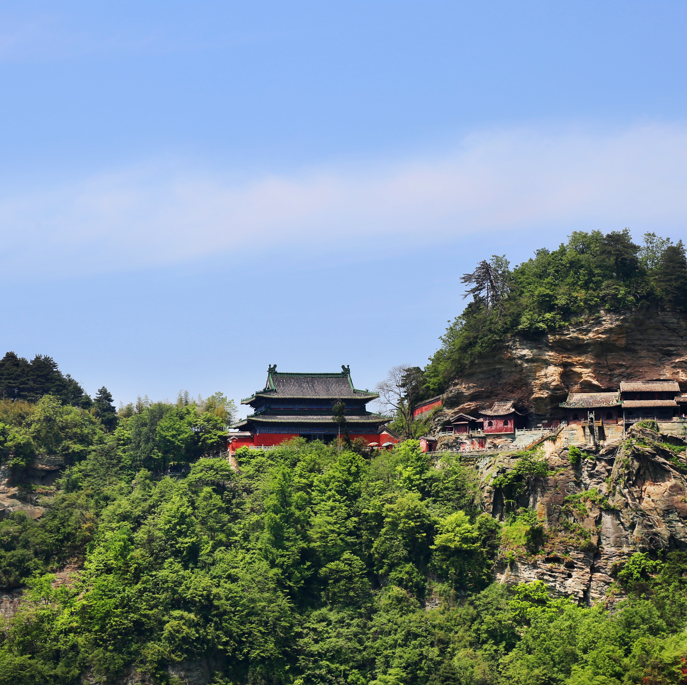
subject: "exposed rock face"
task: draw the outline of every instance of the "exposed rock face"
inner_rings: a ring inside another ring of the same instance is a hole
[[[671,312],[644,311],[627,314],[604,313],[589,321],[534,339],[516,336],[506,341],[502,348],[479,359],[455,379],[444,396],[444,406],[452,410],[457,408],[468,413],[477,411],[499,399],[513,399],[522,408],[544,416],[563,417],[558,404],[566,399],[568,392],[616,390],[621,380],[644,380],[658,378],[670,378],[678,381],[687,390],[687,317]]]
[[[39,496],[52,495],[52,487],[60,472],[64,467],[64,462],[61,458],[47,456],[36,459],[28,468],[21,470],[21,486],[32,486],[31,488],[19,487],[15,480],[13,472],[7,464],[0,465],[0,520],[8,517],[13,513],[19,511],[34,519],[41,516],[44,509],[38,505]]]
[[[571,595],[582,601],[594,602],[604,598],[617,572],[633,553],[687,548],[687,461],[679,450],[671,450],[666,443],[684,447],[687,443],[677,437],[663,435],[635,426],[626,440],[588,455],[577,464],[570,464],[569,448],[553,446],[543,458],[547,459],[549,476],[522,477],[511,490],[493,486],[494,475],[511,472],[518,460],[506,455],[482,458],[477,465],[481,479],[486,510],[504,521],[508,511],[526,508],[536,513],[541,536],[530,544],[505,536],[497,569],[497,579],[510,583],[542,580],[562,594]]]
[[[6,591],[0,590],[0,620],[5,619],[7,620],[12,618],[16,614],[20,607],[22,599],[23,590],[19,589]]]

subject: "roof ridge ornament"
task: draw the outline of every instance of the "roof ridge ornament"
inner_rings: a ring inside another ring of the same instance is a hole
[[[341,366],[342,370],[342,374],[350,376],[350,365],[343,365]]]
[[[268,374],[277,372],[276,371],[277,367],[276,363],[272,365],[268,365]]]

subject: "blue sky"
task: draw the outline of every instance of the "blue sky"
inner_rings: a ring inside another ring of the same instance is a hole
[[[573,230],[630,228],[638,239],[646,231],[687,239],[687,171],[686,4],[682,2],[384,2],[90,2],[4,2],[0,7],[0,278],[3,291],[0,347],[28,357],[48,353],[92,393],[104,383],[122,403],[146,394],[154,399],[173,398],[181,388],[203,396],[219,390],[238,400],[263,384],[269,362],[284,370],[336,370],[349,363],[357,386],[371,388],[396,363],[425,364],[448,321],[462,310],[460,276],[482,258],[505,253],[517,264],[540,246],[554,247]]]

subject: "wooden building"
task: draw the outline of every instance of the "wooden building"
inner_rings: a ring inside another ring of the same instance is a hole
[[[442,432],[446,433],[463,434],[482,433],[483,429],[484,419],[471,416],[464,413],[457,413],[447,418],[442,427]]]
[[[671,421],[675,417],[681,415],[680,406],[677,401],[681,396],[679,383],[673,380],[657,379],[657,380],[624,382],[620,383],[620,394],[622,405],[623,417],[625,424],[631,424],[640,420]]]
[[[511,401],[496,401],[489,409],[480,412],[483,417],[483,430],[485,434],[514,434],[516,429],[521,427],[524,422],[522,414],[515,410],[512,399]]]
[[[569,425],[580,425],[592,422],[600,422],[615,424],[622,420],[622,414],[620,392],[579,393],[569,393],[567,401],[559,405],[566,410],[566,420]]]
[[[623,435],[622,411],[620,393],[614,392],[578,393],[569,393],[567,401],[559,405],[566,410],[566,420],[570,427],[577,427],[579,441],[595,444],[618,438]]]
[[[277,372],[275,364],[268,368],[266,387],[240,402],[251,407],[255,411],[245,419],[234,424],[231,428],[239,431],[228,433],[229,451],[233,452],[241,446],[274,446],[295,437],[332,442],[347,432],[350,439],[363,438],[369,443],[379,444],[399,441],[396,437],[388,431],[382,434],[381,429],[390,419],[386,417],[367,411],[366,404],[378,397],[376,393],[354,389],[349,366],[342,366],[342,371],[337,373],[289,373]],[[344,404],[344,423],[338,422],[333,414],[333,407],[338,404]]]

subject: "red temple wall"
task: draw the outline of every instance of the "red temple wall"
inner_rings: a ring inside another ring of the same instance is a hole
[[[428,412],[437,407],[442,407],[442,401],[441,399],[432,403],[416,408],[413,412],[413,418],[416,418],[427,412]]]
[[[269,447],[281,444],[294,438],[302,437],[297,434],[269,433],[256,434],[251,438],[243,438],[235,440],[229,445],[229,451],[233,452],[242,447],[248,446],[258,448],[262,446]],[[380,445],[386,442],[398,442],[398,440],[389,434],[350,434],[351,441],[361,437],[369,443],[375,442]]]
[[[484,427],[483,429],[485,434],[490,433],[513,433],[515,429],[513,417],[484,417]],[[504,421],[508,421],[508,425],[504,425]],[[492,425],[488,426],[491,421]]]

